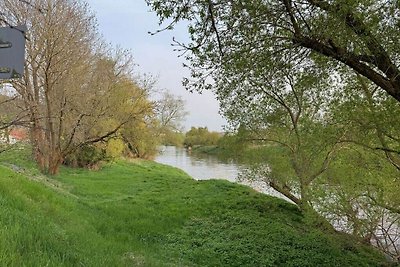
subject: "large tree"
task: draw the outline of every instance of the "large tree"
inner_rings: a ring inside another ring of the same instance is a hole
[[[312,59],[314,64],[321,66],[320,56],[328,60],[328,67],[332,70],[337,69],[337,62],[341,66],[345,66],[366,77],[398,101],[400,101],[400,77],[399,60],[400,52],[398,48],[400,8],[396,1],[380,0],[376,1],[310,0],[266,0],[244,1],[220,0],[186,0],[177,2],[172,0],[145,0],[157,12],[162,22],[171,23],[166,28],[172,28],[179,20],[188,20],[188,27],[191,40],[188,44],[178,43],[185,52],[187,57],[192,64],[192,75],[198,82],[192,85],[198,88],[207,88],[207,78],[211,77],[218,81],[220,71],[226,69],[236,69],[237,74],[254,77],[270,74],[273,70],[269,65],[282,64],[282,57],[287,65],[303,58]]]
[[[35,9],[23,2],[8,0],[1,2],[1,8],[7,16],[8,20],[14,24],[24,24],[28,26],[27,39],[27,55],[24,78],[20,81],[14,80],[13,86],[21,97],[30,117],[31,142],[34,156],[41,170],[47,173],[56,174],[60,165],[69,154],[86,145],[103,141],[115,135],[122,126],[146,109],[139,103],[147,96],[132,80],[130,71],[132,63],[131,57],[123,51],[113,53],[98,40],[95,21],[86,4],[80,1],[72,0],[38,0],[29,2],[40,8]]]
[[[163,92],[161,98],[155,104],[156,113],[158,114],[158,119],[160,123],[160,129],[162,132],[173,131],[178,132],[182,130],[182,122],[185,118],[188,113],[185,108],[185,101],[180,97],[172,94],[168,92]]]
[[[35,1],[35,5],[42,7],[44,11],[33,9],[24,2],[17,1],[3,1],[2,8],[8,16],[8,20],[16,24],[24,24],[28,26],[26,52],[27,54],[24,79],[20,81],[14,81],[13,86],[22,97],[25,105],[29,111],[31,124],[31,140],[34,150],[34,155],[42,171],[55,174],[62,160],[61,137],[65,127],[66,115],[72,114],[66,106],[71,103],[70,99],[79,88],[80,84],[85,84],[84,75],[78,75],[85,72],[89,65],[88,57],[91,52],[91,43],[94,39],[93,30],[94,21],[88,16],[86,7],[78,2],[66,1],[44,1]]]
[[[390,239],[398,236],[398,197],[392,193],[397,192],[399,159],[398,116],[400,98],[399,39],[400,7],[396,1],[288,0],[257,0],[253,1],[209,0],[162,1],[156,0],[146,0],[169,29],[181,20],[187,20],[190,39],[187,44],[175,41],[190,64],[192,77],[185,80],[188,89],[213,89],[221,104],[222,111],[233,125],[251,132],[246,139],[252,139],[255,145],[264,146],[261,161],[253,170],[252,175],[256,174],[305,210],[312,208],[329,218],[335,217],[355,235],[378,243],[383,240],[376,237],[377,229],[389,226],[396,230],[395,234],[387,233],[382,236]],[[398,250],[392,241],[390,252],[394,257],[398,256]],[[325,206],[329,208],[325,214],[322,210]]]
[[[264,84],[253,86],[250,81],[244,80],[241,87],[227,91],[221,98],[222,109],[227,118],[235,128],[245,130],[246,134],[241,137],[241,142],[251,142],[255,150],[261,150],[262,156],[253,157],[249,168],[250,172],[245,175],[251,179],[263,180],[271,187],[285,196],[298,205],[301,210],[315,214],[313,192],[315,184],[321,183],[321,176],[327,171],[332,160],[345,145],[341,141],[347,129],[338,129],[330,117],[327,103],[332,94],[329,90],[329,84],[316,77],[324,75],[307,68],[296,74],[282,70],[277,73],[280,78],[266,79]]]

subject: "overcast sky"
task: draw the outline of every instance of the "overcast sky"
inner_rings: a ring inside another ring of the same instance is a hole
[[[151,74],[158,77],[158,82],[157,87],[160,89],[166,89],[176,95],[180,95],[186,102],[186,108],[189,113],[184,124],[187,131],[192,126],[207,126],[210,130],[221,131],[222,126],[226,124],[225,120],[218,114],[218,103],[211,92],[203,92],[203,94],[194,93],[190,93],[185,90],[181,83],[183,77],[188,75],[188,70],[182,67],[183,58],[178,58],[179,52],[174,52],[171,46],[173,36],[179,40],[187,40],[186,27],[179,27],[172,31],[161,32],[153,37],[147,33],[159,29],[157,16],[149,10],[144,0],[86,0],[95,13],[99,24],[99,30],[106,40],[114,45],[119,45],[123,48],[130,49],[135,57],[139,72]]]

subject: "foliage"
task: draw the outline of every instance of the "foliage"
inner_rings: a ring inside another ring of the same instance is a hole
[[[10,136],[13,131],[25,131],[28,124],[28,115],[27,111],[23,107],[22,100],[20,96],[16,95],[15,92],[10,85],[4,81],[0,81],[0,153],[7,150],[12,148],[13,144]]]
[[[249,131],[243,125],[239,125],[239,126],[236,132],[226,132],[218,141],[217,145],[220,150],[224,151],[224,150],[229,153],[236,156],[243,154],[243,153],[248,147],[248,142],[246,142],[249,136]],[[243,160],[244,158],[242,157],[238,157]]]
[[[189,0],[180,2],[172,1],[147,0],[148,5],[160,16],[160,22],[171,22],[165,29],[170,29],[181,20],[186,20],[190,39],[187,44],[177,42],[190,64],[191,78],[183,80],[188,89],[197,90],[209,89],[216,93],[224,114],[235,128],[245,125],[251,134],[247,137],[251,146],[264,149],[270,154],[260,158],[249,177],[258,177],[306,210],[312,207],[314,211],[338,197],[339,211],[333,208],[329,211],[346,222],[355,236],[367,237],[375,233],[377,217],[381,220],[381,224],[398,225],[398,200],[387,188],[399,185],[399,117],[393,115],[399,112],[400,90],[399,49],[395,43],[399,36],[399,4],[389,1],[301,1],[277,0],[267,1]],[[330,188],[332,179],[338,182]],[[386,213],[395,214],[393,219]]]
[[[185,136],[183,133],[179,132],[169,131],[165,131],[164,135],[162,138],[162,144],[165,145],[169,145],[173,146],[182,147],[184,143]]]
[[[121,139],[118,139],[114,138],[116,139],[111,139],[107,142],[106,149],[106,154],[107,158],[114,159],[116,159],[122,156],[125,148],[125,144],[124,143]]]
[[[264,147],[265,157],[255,158],[251,161],[251,173],[246,174],[251,179],[262,179],[273,188],[300,206],[305,213],[313,206],[310,192],[320,175],[326,171],[333,157],[342,147],[340,140],[343,135],[343,129],[337,128],[327,112],[326,100],[331,96],[324,79],[316,78],[323,73],[315,72],[308,68],[304,68],[302,72],[296,72],[297,68],[293,67],[293,72],[279,71],[280,77],[275,77],[265,83],[254,86],[245,82],[242,87],[231,86],[225,85],[224,91],[220,91],[223,96],[221,102],[223,110],[231,124],[238,128],[238,141],[254,147]]]
[[[399,246],[400,216],[394,209],[389,207],[399,207],[398,196],[394,197],[394,192],[399,190],[400,186],[396,179],[398,173],[382,156],[371,153],[368,149],[353,145],[341,152],[325,174],[328,183],[323,184],[319,190],[314,190],[315,198],[320,199],[318,208],[335,225],[340,229],[350,233],[380,247],[387,254],[396,258]],[[380,204],[382,203],[389,203],[388,208]],[[386,241],[385,245],[379,244]]]
[[[128,156],[134,157],[145,158],[151,158],[158,153],[158,147],[160,143],[160,138],[158,130],[158,122],[151,117],[149,118],[142,118],[139,120],[134,120],[131,122],[126,124],[121,130],[122,139],[126,144],[129,150]]]
[[[98,168],[102,162],[106,162],[113,161],[120,158],[124,153],[126,147],[124,141],[118,138],[109,139],[106,143],[86,144],[78,148],[72,153],[69,154],[64,160],[63,164],[70,167],[76,167],[94,169]]]
[[[348,223],[341,223],[346,226],[346,230],[375,244],[386,253],[394,258],[398,258],[400,249],[400,241],[398,237],[400,230],[400,204],[398,194],[393,192],[399,190],[400,150],[399,135],[399,117],[391,115],[399,109],[399,103],[381,92],[364,78],[357,76],[351,84],[344,88],[344,92],[337,97],[331,108],[337,124],[347,129],[342,141],[347,143],[347,149],[340,153],[329,172],[329,180],[334,184],[331,188],[333,192],[325,188],[321,189],[331,196],[337,197],[336,204],[329,202],[321,203],[321,207],[325,205],[325,214],[331,208],[330,215],[331,219],[338,221],[340,217]]]
[[[18,95],[14,95],[15,91],[14,93],[9,84],[0,81],[0,130],[4,130],[9,131],[13,126],[22,125],[26,125],[27,116],[27,112],[22,107],[21,99]]]
[[[172,94],[168,92],[163,92],[161,99],[155,102],[155,112],[156,118],[158,122],[157,130],[159,134],[159,138],[162,144],[167,145],[182,146],[183,144],[184,135],[182,133],[183,128],[181,123],[189,113],[185,109],[185,101],[180,97]]]
[[[132,56],[126,51],[111,48],[101,42],[96,27],[96,22],[86,3],[74,0],[46,1],[31,1],[29,5],[23,1],[4,0],[0,5],[1,13],[11,23],[27,25],[26,68],[24,79],[11,81],[23,108],[28,114],[32,145],[36,160],[44,173],[56,174],[61,164],[72,154],[82,155],[82,164],[93,163],[86,156],[93,154],[94,160],[98,158],[92,150],[97,150],[95,143],[104,142],[117,136],[122,127],[129,123],[144,122],[149,114],[153,112],[147,90],[139,86],[132,73],[133,63]],[[81,161],[80,155],[77,161]]]
[[[88,144],[89,145],[84,145],[75,150],[74,153],[71,153],[65,158],[64,163],[65,165],[73,167],[81,167],[92,168],[96,166],[101,161],[106,159],[106,152],[104,148],[98,145]]]
[[[161,99],[156,102],[155,109],[158,119],[160,123],[160,129],[162,132],[167,131],[179,132],[182,131],[182,127],[181,122],[184,120],[188,113],[185,109],[185,102],[182,98],[178,96],[174,96],[174,95],[168,92],[164,92]]]
[[[220,137],[220,134],[216,132],[210,132],[207,127],[193,127],[186,133],[184,142],[185,146],[191,147],[194,146],[201,146],[216,145]]]
[[[392,115],[400,109],[400,104],[393,99],[383,94],[374,86],[364,78],[357,76],[351,84],[349,84],[345,90],[332,105],[332,110],[337,121],[341,124],[346,124],[350,126],[346,135],[346,141],[355,144],[368,148],[371,152],[378,153],[388,161],[395,168],[400,171],[400,118]]]
[[[219,180],[197,182],[178,169],[147,161],[136,161],[132,163],[120,161],[106,166],[99,171],[80,169],[61,168],[59,176],[42,176],[26,158],[20,159],[22,151],[10,151],[0,156],[3,165],[6,161],[20,163],[19,174],[4,166],[0,166],[0,215],[0,241],[0,258],[3,264],[10,266],[32,265],[73,266],[78,265],[95,266],[295,266],[385,266],[385,258],[372,248],[358,243],[349,236],[335,233],[328,234],[304,224],[304,218],[295,206],[279,199],[263,195],[243,186]]]
[[[161,101],[150,101],[150,91],[153,81],[151,77],[144,76],[139,78],[133,75],[133,58],[128,51],[111,48],[102,41],[98,33],[95,19],[86,2],[75,0],[23,1],[5,0],[0,3],[0,24],[24,24],[28,26],[26,48],[26,71],[22,80],[12,80],[8,86],[12,89],[22,111],[15,112],[15,104],[12,112],[19,116],[3,117],[12,113],[4,110],[9,107],[0,102],[0,127],[8,127],[9,123],[23,118],[30,129],[33,153],[43,173],[57,174],[60,165],[64,162],[80,165],[91,165],[102,157],[102,153],[97,150],[107,150],[102,144],[113,138],[119,138],[125,142],[129,150],[129,156],[151,158],[156,152],[156,147],[168,131],[177,131],[180,127],[180,123],[186,114],[183,99],[164,92]],[[88,159],[91,154],[94,159]]]
[[[11,23],[27,25],[26,62],[25,74],[22,80],[12,80],[12,86],[21,98],[25,110],[29,111],[29,124],[31,128],[31,139],[36,159],[43,172],[56,173],[66,151],[70,150],[70,145],[74,139],[76,127],[87,114],[96,117],[93,107],[87,106],[91,109],[85,113],[79,112],[80,104],[75,104],[74,98],[89,100],[86,90],[82,90],[84,86],[88,84],[88,71],[92,60],[97,63],[92,56],[93,44],[95,40],[94,21],[89,15],[86,5],[75,1],[44,2],[40,1],[33,3],[42,6],[46,4],[46,8],[36,9],[20,1],[2,1],[1,8]],[[76,44],[79,44],[79,49],[75,49]],[[57,20],[51,19],[57,16]]]
[[[377,1],[309,0],[273,0],[241,1],[219,0],[189,0],[178,2],[171,0],[145,0],[157,14],[162,22],[170,23],[165,29],[173,29],[174,25],[180,21],[186,21],[190,39],[187,44],[177,42],[191,64],[192,78],[185,81],[190,88],[203,89],[218,88],[240,77],[257,81],[264,77],[275,76],[275,70],[290,67],[300,61],[306,60],[315,68],[329,69],[331,73],[338,71],[344,66],[366,77],[398,101],[400,101],[400,71],[398,67],[399,51],[395,41],[400,37],[398,29],[400,8],[396,2],[381,0]]]

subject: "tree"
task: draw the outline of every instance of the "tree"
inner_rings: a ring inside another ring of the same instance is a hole
[[[122,128],[121,133],[122,139],[128,147],[130,153],[128,156],[132,157],[145,158],[147,159],[152,158],[158,153],[158,147],[160,143],[160,137],[158,129],[158,121],[154,120],[154,116],[152,116],[153,110],[149,110],[149,113],[145,116],[135,119],[128,123]]]
[[[0,88],[1,92],[0,97],[0,130],[4,135],[8,135],[12,127],[19,126],[27,126],[27,114],[26,109],[22,108],[20,96],[16,95],[13,89],[7,81],[0,81]],[[10,25],[11,21],[5,12],[4,7],[0,3],[0,27],[12,27],[18,25]],[[22,3],[33,8],[32,4],[24,0],[17,0]],[[5,144],[5,150],[9,147]],[[1,149],[2,152],[4,149]]]
[[[387,254],[398,259],[400,249],[399,245],[400,219],[400,199],[397,193],[400,189],[399,177],[400,157],[399,129],[400,123],[398,116],[393,116],[399,109],[399,102],[380,91],[377,86],[356,74],[352,83],[347,84],[332,103],[331,108],[337,125],[346,125],[347,130],[342,142],[346,143],[348,148],[340,154],[332,166],[330,172],[338,174],[332,182],[334,191],[330,196],[335,196],[336,201],[321,203],[321,206],[325,206],[325,214],[342,221],[347,221],[347,229],[353,233],[376,245]]]
[[[181,97],[175,96],[168,92],[164,92],[161,99],[155,103],[155,108],[158,119],[160,123],[161,131],[174,131],[179,132],[183,129],[181,124],[183,120],[184,120],[188,113],[185,109],[185,101]]]
[[[29,111],[31,124],[31,142],[34,148],[34,155],[42,171],[55,174],[63,160],[61,144],[62,134],[65,129],[66,114],[68,114],[67,105],[71,102],[69,97],[74,97],[73,92],[79,90],[78,84],[85,84],[83,75],[77,75],[89,67],[88,56],[92,48],[90,44],[94,41],[93,29],[94,21],[88,16],[86,7],[76,2],[68,1],[35,1],[35,5],[39,5],[45,7],[45,12],[33,10],[23,2],[4,1],[2,5],[9,15],[10,19],[16,24],[25,24],[30,26],[27,35],[27,56],[25,70],[25,75],[23,81],[14,81],[13,86],[22,97],[25,105]]]
[[[128,147],[131,156],[142,158],[152,158],[158,151],[158,146],[160,142],[159,122],[155,113],[155,104],[148,99],[148,90],[140,89],[142,90],[137,92],[142,95],[135,104],[134,104],[135,116],[130,120],[121,128],[120,135],[122,139]]]
[[[399,189],[398,172],[392,162],[395,154],[386,159],[384,153],[393,151],[384,149],[380,138],[384,138],[384,144],[392,148],[397,143],[389,137],[396,137],[397,119],[389,116],[396,109],[396,105],[387,105],[386,101],[397,103],[394,99],[384,95],[375,96],[378,102],[373,110],[366,109],[364,105],[368,105],[362,95],[353,88],[354,94],[351,98],[343,97],[341,93],[322,77],[322,73],[316,73],[309,69],[304,69],[302,74],[287,73],[284,68],[278,74],[280,79],[275,77],[273,81],[265,80],[264,86],[253,86],[245,83],[226,91],[221,104],[228,120],[238,131],[238,141],[242,144],[246,142],[251,153],[245,151],[250,166],[241,176],[246,180],[263,181],[296,204],[312,221],[329,229],[327,221],[337,228],[376,245],[382,250],[396,258],[398,249],[399,218],[398,213],[399,199],[396,193]]]
[[[252,1],[204,0],[170,1],[147,0],[148,5],[160,16],[160,23],[168,22],[166,29],[170,29],[181,20],[187,20],[190,41],[186,44],[175,40],[175,44],[190,63],[191,79],[185,79],[184,83],[188,89],[202,90],[206,89],[213,90],[221,103],[222,111],[234,127],[245,126],[250,132],[248,137],[263,153],[257,157],[261,162],[252,171],[298,205],[303,210],[319,211],[325,205],[330,207],[325,214],[334,215],[342,221],[348,219],[351,231],[356,236],[366,238],[377,229],[376,218],[381,219],[381,225],[387,222],[393,226],[398,226],[398,217],[394,212],[398,206],[398,198],[392,194],[398,187],[398,127],[397,116],[400,100],[399,51],[397,43],[400,7],[397,2],[389,1],[260,0]],[[396,216],[388,220],[387,213]]]
[[[21,97],[25,107],[28,111],[30,121],[31,141],[34,156],[41,170],[46,173],[56,174],[60,165],[68,155],[82,148],[98,142],[104,142],[115,136],[122,127],[136,116],[149,108],[141,104],[147,96],[144,90],[140,89],[131,78],[132,57],[123,51],[112,52],[98,40],[94,18],[90,13],[87,4],[73,0],[42,0],[32,1],[40,10],[32,10],[24,3],[6,0],[2,2],[2,6],[11,20],[16,24],[26,24],[29,28],[27,35],[27,56],[24,79],[20,81],[13,81],[13,86]]]
[[[15,126],[26,126],[28,121],[27,115],[28,115],[26,111],[23,106],[20,96],[11,91],[13,90],[8,91],[7,88],[8,86],[6,84],[0,85],[0,89],[2,87],[0,95],[0,130],[6,129]]]
[[[182,131],[183,130],[182,123],[188,113],[185,108],[185,101],[180,97],[172,94],[168,92],[163,92],[161,99],[155,102],[155,115],[158,122],[158,131],[161,143],[169,145],[182,146],[184,137]]]
[[[215,132],[210,132],[207,127],[191,127],[191,128],[185,135],[184,143],[186,147],[199,146],[208,146],[217,145],[218,141],[221,137],[219,133]]]
[[[332,1],[320,0],[272,0],[242,1],[218,0],[188,0],[179,2],[173,1],[147,0],[148,5],[160,16],[160,22],[171,21],[165,29],[171,29],[179,20],[188,20],[188,29],[190,36],[189,44],[177,43],[191,63],[193,82],[186,80],[187,87],[200,89],[211,88],[214,82],[219,83],[223,80],[220,75],[240,75],[255,78],[272,74],[274,70],[270,65],[283,67],[307,58],[316,67],[322,67],[320,55],[330,60],[324,67],[338,71],[337,62],[366,77],[398,101],[400,101],[400,71],[398,65],[399,51],[397,43],[399,36],[398,30],[400,7],[395,1],[348,1],[336,0]]]
[[[295,203],[305,212],[315,213],[314,200],[312,196],[314,186],[321,182],[322,175],[326,172],[334,157],[345,146],[340,142],[346,130],[338,129],[329,116],[328,109],[326,102],[330,98],[329,85],[321,79],[310,69],[304,69],[303,73],[294,75],[283,70],[279,72],[281,79],[267,80],[263,86],[254,87],[250,83],[239,88],[230,90],[230,94],[224,96],[221,106],[229,121],[238,128],[246,124],[247,137],[242,137],[242,141],[250,142],[257,148],[262,151],[262,156],[252,158],[252,166],[250,175],[245,175],[251,177],[265,181],[268,185],[288,198]],[[244,90],[245,94],[240,94]]]
[[[313,191],[314,202],[318,203],[317,210],[339,230],[344,231],[368,243],[375,245],[387,255],[391,255],[394,259],[398,259],[400,246],[400,215],[398,207],[400,206],[398,192],[400,189],[400,183],[398,183],[398,171],[383,157],[379,153],[373,152],[369,148],[349,143],[337,155],[330,165],[329,169],[323,174],[323,179],[326,183],[319,184]]]
[[[400,103],[384,94],[380,91],[368,80],[357,75],[352,83],[349,83],[340,96],[341,101],[335,103],[336,106],[331,107],[335,110],[335,115],[340,123],[345,123],[352,126],[346,138],[347,142],[362,146],[371,150],[371,152],[379,153],[388,160],[393,167],[400,171],[400,138],[399,134],[400,128],[400,117],[391,115],[400,110]]]
[[[17,26],[12,24],[14,22],[13,19],[10,18],[9,14],[6,13],[6,9],[2,9],[5,7],[0,5],[0,10],[2,10],[0,13],[0,26],[12,26],[10,27]],[[36,10],[41,11],[41,9],[37,7],[32,3],[26,0],[17,0],[15,1],[25,5],[27,6],[25,7],[29,7]]]

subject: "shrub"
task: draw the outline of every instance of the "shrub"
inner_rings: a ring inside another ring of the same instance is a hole
[[[98,164],[101,161],[106,159],[106,150],[102,147],[99,145],[84,145],[79,148],[73,153],[68,156],[64,161],[64,164],[73,167],[78,167],[95,168]]]

